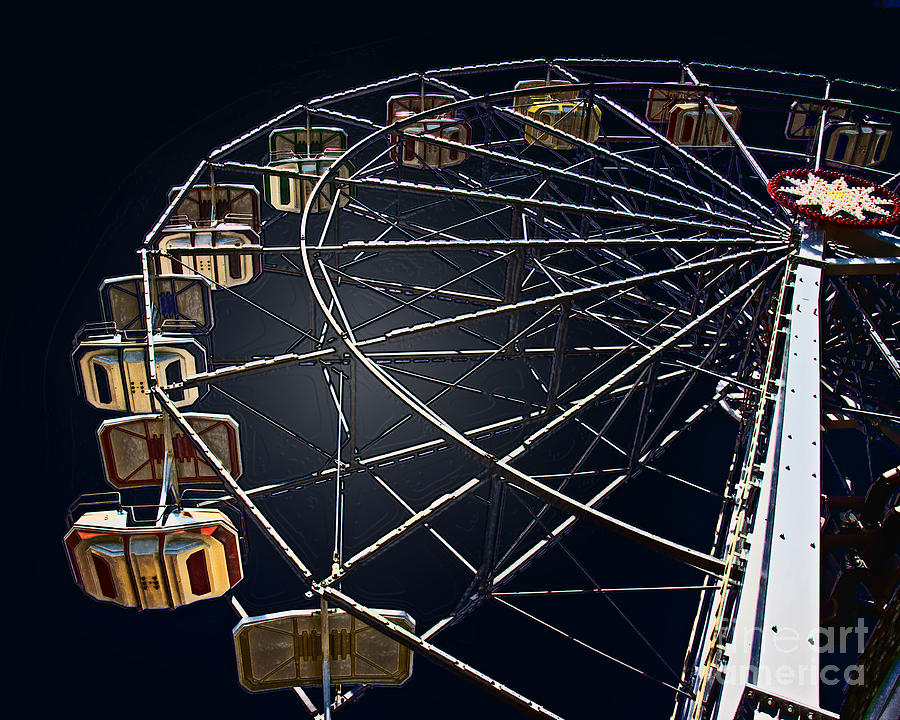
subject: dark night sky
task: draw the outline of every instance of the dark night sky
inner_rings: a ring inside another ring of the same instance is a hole
[[[605,11],[603,3],[552,3],[540,13],[530,2],[489,10],[484,3],[456,2],[453,11],[436,12],[435,3],[368,4],[360,12],[345,3],[328,3],[325,10],[306,11],[278,3],[281,13],[250,2],[228,12],[209,3],[203,10],[63,10],[21,26],[32,48],[17,59],[21,95],[12,110],[24,124],[12,156],[25,156],[11,171],[24,191],[28,228],[6,239],[19,262],[8,264],[2,355],[2,380],[9,409],[22,410],[28,430],[24,437],[6,421],[6,456],[15,458],[4,480],[13,491],[16,534],[8,550],[23,567],[5,577],[6,620],[14,632],[6,651],[22,659],[15,674],[7,670],[5,692],[32,716],[150,718],[165,712],[237,715],[303,711],[288,692],[251,696],[235,686],[229,632],[235,616],[226,602],[203,603],[181,610],[175,637],[169,614],[144,613],[131,624],[118,620],[126,611],[92,602],[72,584],[60,542],[67,503],[87,488],[101,489],[95,447],[85,447],[83,424],[99,422],[75,397],[68,362],[72,335],[82,322],[97,319],[96,288],[102,278],[135,270],[134,249],[161,209],[167,188],[182,181],[205,152],[297,101],[409,71],[448,65],[534,57],[658,57],[706,60],[826,73],[887,84],[900,85],[896,47],[900,10],[872,10],[867,2],[817,2],[781,4],[668,2],[661,11],[644,2],[635,10]],[[442,697],[436,697],[427,717],[457,717],[465,702],[480,703],[468,717],[485,717],[498,705],[459,680],[436,680],[453,701],[444,716]],[[385,702],[377,701],[353,717],[388,717]],[[430,678],[448,678],[444,672],[421,661],[416,672]],[[104,620],[112,614],[117,618],[113,631]]]

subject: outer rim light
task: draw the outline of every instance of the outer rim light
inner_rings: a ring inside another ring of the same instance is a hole
[[[831,224],[865,228],[877,228],[888,227],[900,222],[900,196],[887,189],[868,180],[840,172],[828,170],[792,169],[778,173],[770,179],[767,188],[769,193],[777,203],[801,215]],[[873,195],[893,203],[893,210],[888,215],[865,220],[824,214],[811,206],[801,205],[787,192],[781,189],[782,181],[788,178],[807,178],[810,174],[831,181],[842,177],[850,185],[874,188]]]

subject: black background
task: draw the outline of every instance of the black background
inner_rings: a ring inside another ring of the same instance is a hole
[[[132,623],[121,621],[123,611],[91,601],[72,584],[61,544],[66,506],[80,492],[95,485],[99,467],[94,446],[84,448],[84,423],[97,423],[75,395],[68,361],[72,335],[83,322],[97,318],[96,288],[102,278],[133,271],[135,248],[162,208],[166,190],[183,179],[207,151],[297,101],[410,71],[449,65],[535,57],[655,57],[703,60],[805,71],[895,85],[900,84],[896,50],[900,10],[875,10],[868,2],[750,3],[618,3],[614,10],[599,2],[497,5],[458,1],[354,5],[334,1],[306,9],[296,4],[182,7],[47,8],[6,28],[23,43],[6,64],[13,95],[5,115],[19,125],[8,138],[14,214],[6,219],[2,354],[7,504],[4,586],[7,663],[3,685],[15,717],[157,717],[164,713],[231,717],[266,713],[305,714],[290,692],[250,696],[236,686],[229,632],[235,616],[227,603],[203,603],[172,614],[134,614]],[[498,703],[422,661],[416,668],[435,694],[422,696],[422,717],[489,717]],[[560,693],[584,693],[584,717],[603,717],[603,697],[593,688],[559,688]],[[351,717],[399,717],[378,701],[354,707]],[[116,613],[115,631],[104,619]]]

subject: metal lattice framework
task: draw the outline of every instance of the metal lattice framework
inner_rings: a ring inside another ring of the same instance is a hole
[[[310,182],[303,215],[264,211],[263,276],[247,286],[217,291],[213,368],[168,384],[155,377],[153,334],[146,335],[151,394],[218,473],[227,496],[240,504],[300,580],[295,606],[323,603],[341,608],[425,657],[537,717],[576,717],[578,705],[543,686],[516,648],[559,640],[569,648],[559,659],[574,685],[624,682],[648,688],[645,717],[663,716],[676,701],[678,717],[733,717],[745,686],[761,686],[751,671],[731,698],[721,687],[735,628],[762,572],[751,555],[759,501],[774,497],[781,449],[801,426],[821,451],[801,452],[794,464],[821,478],[784,511],[807,517],[817,543],[821,494],[857,496],[898,463],[898,269],[900,245],[895,227],[839,237],[781,207],[765,191],[771,176],[790,168],[818,168],[829,160],[822,133],[829,108],[897,120],[898,91],[812,75],[671,61],[541,59],[414,73],[300,103],[210,153],[194,170],[149,233],[140,252],[146,288],[160,254],[178,267],[192,251],[170,255],[153,244],[190,188],[200,182],[264,183],[266,175]],[[246,469],[239,485],[170,400],[171,393],[204,383],[212,390],[197,406],[240,418]],[[274,128],[339,127],[349,143],[322,174],[266,166],[266,137]],[[516,81],[563,81],[600,120],[596,139],[542,121],[517,107]],[[710,128],[717,119],[728,138],[711,147],[698,127],[691,143],[677,143],[646,115],[648,94],[661,86],[675,98],[699,102]],[[419,128],[442,115],[464,118],[472,130],[465,142],[429,134],[427,146],[468,158],[460,164],[397,163],[396,153],[424,151]],[[782,565],[808,570],[808,592],[788,582],[780,587],[819,611],[819,556],[781,560],[766,558],[771,589]],[[489,613],[492,638],[473,661],[441,649],[442,638],[472,639],[479,613]],[[449,96],[446,104],[385,123],[386,101],[395,94]],[[876,167],[829,162],[895,192],[900,183],[895,151]],[[811,103],[820,129],[801,140],[784,139],[791,103]],[[309,713],[322,718],[368,691],[362,686],[324,691],[324,708],[296,689]],[[392,623],[371,608],[390,596],[421,623],[415,633]],[[844,431],[863,435],[864,469],[847,455]],[[792,400],[793,377],[802,375],[816,402]],[[816,697],[780,693],[825,717]],[[154,306],[147,293],[145,326],[153,328]],[[737,128],[725,117],[729,107],[741,109]],[[804,309],[819,320],[800,326]],[[837,437],[818,431],[820,416]]]

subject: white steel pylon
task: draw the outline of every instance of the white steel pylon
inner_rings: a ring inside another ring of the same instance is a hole
[[[760,702],[768,709],[781,702],[827,718],[833,716],[819,708],[819,537],[821,457],[820,426],[820,321],[819,314],[824,232],[813,220],[803,225],[790,283],[790,303],[781,308],[787,322],[765,462],[762,468],[755,522],[749,535],[743,586],[734,623],[717,642],[725,645],[721,673],[724,682],[716,718],[734,718],[741,704]]]

